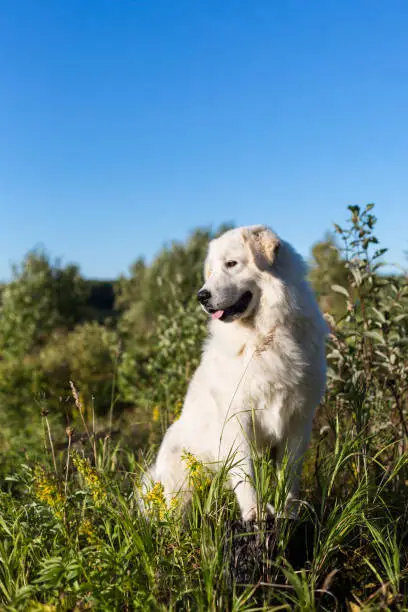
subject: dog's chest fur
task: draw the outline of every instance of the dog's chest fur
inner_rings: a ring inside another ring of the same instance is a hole
[[[211,381],[210,392],[217,405],[218,418],[222,420],[238,413],[241,419],[250,418],[254,421],[258,438],[271,442],[280,438],[291,414],[296,408],[296,390],[301,386],[305,376],[305,359],[300,346],[286,329],[275,326],[267,334],[259,335],[244,327],[238,333],[236,329],[221,328],[224,333],[212,336],[207,343],[205,360],[201,366],[211,370],[207,379]]]

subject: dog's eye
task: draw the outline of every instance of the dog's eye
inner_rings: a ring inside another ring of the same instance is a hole
[[[227,268],[231,268],[236,266],[238,263],[238,262],[234,260],[231,260],[227,261],[225,265],[226,265]]]

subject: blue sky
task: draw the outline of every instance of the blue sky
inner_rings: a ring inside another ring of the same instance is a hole
[[[349,204],[375,201],[380,240],[391,249],[388,259],[404,264],[408,241],[408,4],[405,0],[279,1],[269,0],[172,0],[3,0],[0,21],[0,280],[9,278],[10,263],[20,261],[27,250],[41,244],[53,255],[79,263],[87,277],[113,277],[124,271],[139,254],[151,258],[164,242],[184,238],[193,227],[231,221],[239,224],[268,223],[304,255],[334,222],[343,222]]]

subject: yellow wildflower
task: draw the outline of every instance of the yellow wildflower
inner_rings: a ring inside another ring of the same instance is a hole
[[[188,471],[189,484],[199,491],[204,489],[209,486],[211,481],[209,476],[209,472],[205,465],[191,453],[185,450],[182,455],[182,459],[186,464]]]
[[[180,400],[176,402],[175,408],[173,416],[173,422],[179,419],[179,417],[180,417],[183,405],[183,401]]]
[[[106,498],[106,492],[103,487],[100,477],[96,469],[92,467],[88,458],[83,457],[75,451],[72,456],[74,465],[82,477],[86,486],[89,490],[93,498],[95,505],[99,507]]]
[[[171,499],[170,506],[170,512],[172,513],[179,509],[180,505],[180,498],[179,496],[175,496]]]
[[[149,509],[151,513],[159,514],[158,515],[161,521],[164,519],[166,515],[168,510],[166,501],[164,493],[164,488],[161,482],[156,482],[151,489],[142,496],[145,503]]]
[[[63,518],[63,512],[65,501],[64,497],[59,490],[55,478],[46,474],[45,470],[42,466],[36,465],[34,472],[34,491],[37,498],[43,503],[47,504],[55,513],[59,518]]]
[[[152,416],[153,422],[158,422],[160,418],[160,410],[158,406],[154,406]]]
[[[93,528],[92,522],[88,519],[84,519],[78,529],[79,535],[83,535],[85,537],[89,544],[94,545],[99,545],[99,539]]]

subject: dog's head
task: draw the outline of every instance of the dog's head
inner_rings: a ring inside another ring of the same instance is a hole
[[[274,232],[265,226],[258,225],[230,230],[210,243],[204,269],[205,281],[197,296],[203,308],[212,318],[227,322],[248,317],[256,311],[260,302],[262,287],[261,279],[264,273],[271,271],[279,252],[280,240]]]

